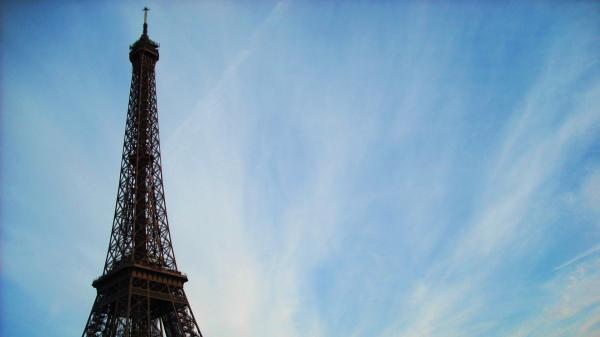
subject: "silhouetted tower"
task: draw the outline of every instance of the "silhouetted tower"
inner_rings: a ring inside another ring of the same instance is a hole
[[[187,336],[202,336],[183,289],[187,276],[178,271],[170,237],[163,186],[159,139],[158,117],[154,67],[159,58],[158,45],[147,36],[147,8],[144,8],[143,34],[130,48],[129,58],[133,67],[119,183],[114,220],[103,274],[91,284],[97,289],[97,295],[82,336],[96,337],[123,336],[129,337],[152,336],[182,337]]]

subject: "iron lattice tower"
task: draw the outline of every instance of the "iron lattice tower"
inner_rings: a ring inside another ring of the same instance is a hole
[[[111,337],[115,336],[138,337],[175,337],[202,336],[182,286],[188,280],[186,275],[178,271],[170,236],[163,186],[159,138],[158,116],[154,67],[159,58],[158,45],[147,36],[147,8],[145,8],[143,34],[130,48],[129,58],[133,67],[117,199],[109,246],[102,276],[92,282],[92,286],[97,289],[97,295],[83,333],[83,337]]]

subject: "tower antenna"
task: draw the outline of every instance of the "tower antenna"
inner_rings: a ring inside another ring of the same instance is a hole
[[[143,9],[144,13],[144,17],[143,32],[144,35],[147,35],[147,18],[149,9],[148,7],[144,7]]]

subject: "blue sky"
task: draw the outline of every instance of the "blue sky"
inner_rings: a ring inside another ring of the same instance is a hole
[[[367,336],[372,337],[479,336],[600,336],[600,6],[591,2],[382,2],[284,1],[274,2],[188,2],[173,6],[158,3],[68,2],[64,3],[30,2],[2,5],[1,92],[1,201],[1,327],[4,336],[80,336],[95,294],[90,282],[102,272],[114,209],[130,77],[128,46],[140,36],[143,5],[151,6],[149,35],[162,45],[156,71],[167,206],[178,265],[191,278],[185,289],[205,336]]]

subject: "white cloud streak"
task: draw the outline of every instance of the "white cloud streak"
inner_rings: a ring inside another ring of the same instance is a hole
[[[429,5],[418,5],[406,14],[404,8],[384,5],[299,4],[280,0],[254,29],[240,49],[229,55],[216,84],[202,94],[192,112],[163,137],[163,157],[170,223],[179,267],[190,276],[186,291],[205,336],[477,336],[598,336],[599,324],[599,246],[581,244],[558,257],[547,253],[555,247],[551,209],[563,191],[562,174],[576,165],[569,161],[591,146],[600,125],[600,86],[597,81],[579,82],[597,66],[588,60],[588,35],[574,37],[554,30],[556,44],[543,53],[539,73],[520,101],[507,110],[474,117],[474,101],[487,103],[504,95],[468,76],[501,79],[500,71],[482,71],[470,58],[472,30],[488,30],[488,18],[462,25],[460,15],[434,16]],[[79,161],[94,163],[87,150],[74,145],[80,139],[62,129],[61,113],[48,118],[44,109],[50,98],[38,98],[35,105],[24,99],[18,102],[27,119],[9,119],[16,131],[37,120],[38,137],[18,149],[41,155],[26,166],[38,173],[56,158],[47,138],[67,156],[59,158],[64,167],[50,168],[53,181],[26,189],[32,199],[13,193],[14,204],[43,203],[49,195],[38,193],[70,180],[72,189],[62,195],[64,208],[80,209],[81,227],[72,228],[74,220],[39,233],[53,232],[56,236],[28,239],[33,227],[13,227],[2,242],[16,258],[3,265],[11,280],[29,279],[24,285],[32,295],[40,290],[31,270],[18,269],[25,262],[39,272],[55,268],[48,261],[69,261],[69,282],[50,282],[54,294],[45,309],[52,320],[74,310],[63,302],[73,284],[88,284],[99,268],[95,257],[106,245],[110,203],[98,214],[96,197],[113,196],[114,191],[104,192],[103,164],[80,165]],[[572,203],[581,212],[597,211],[598,171],[592,167]],[[497,137],[482,150],[466,134],[470,126],[488,117],[498,119],[487,131]],[[70,236],[73,243],[85,236],[85,244],[71,243],[68,252],[78,252],[68,258],[60,240],[53,240],[53,254],[31,254],[47,240]],[[500,62],[508,56],[500,43],[498,49],[476,47],[478,53],[498,53],[482,60]],[[452,209],[461,197],[473,204],[457,217]],[[461,161],[472,156],[483,157],[478,172]],[[528,270],[539,267],[539,279],[532,280]],[[455,174],[460,168],[475,174],[465,177]],[[15,97],[30,97],[27,91],[15,91]],[[20,179],[13,190],[27,185]],[[64,218],[52,214],[53,224]],[[406,23],[396,17],[405,14]],[[196,71],[184,64],[185,71]]]
[[[523,105],[514,112],[515,123],[507,129],[503,145],[499,149],[496,164],[484,184],[483,197],[475,209],[473,221],[448,250],[448,255],[435,263],[429,276],[414,286],[412,304],[399,303],[400,306],[409,306],[412,314],[400,322],[391,325],[381,336],[465,336],[489,335],[489,329],[496,330],[502,317],[488,318],[489,326],[485,326],[486,320],[482,318],[482,308],[489,306],[492,299],[487,285],[507,259],[517,259],[531,252],[545,233],[539,230],[543,223],[532,221],[531,210],[538,203],[552,198],[542,187],[555,186],[553,181],[564,166],[572,148],[599,128],[600,118],[597,107],[600,103],[600,85],[596,85],[577,95],[577,101],[567,115],[563,113],[560,98],[572,92],[573,81],[588,70],[587,65],[565,57],[563,49],[557,47],[547,54],[547,66],[527,96]],[[596,296],[586,298],[582,295],[600,293],[593,266],[583,267],[574,273],[570,282],[552,281],[551,296],[565,295],[553,307],[534,319],[535,323],[528,320],[520,323],[528,333],[515,333],[524,336],[545,336],[556,327],[555,336],[571,336],[575,334],[590,336],[598,333],[598,312],[594,310],[585,322],[585,328],[577,329],[578,324],[550,323],[562,320],[573,319],[585,309],[596,307],[600,302]],[[554,269],[567,268],[599,249],[595,247]],[[552,115],[560,121],[546,129],[537,127],[546,122]],[[532,324],[540,325],[541,329],[531,329]],[[492,152],[489,158],[495,158]]]

